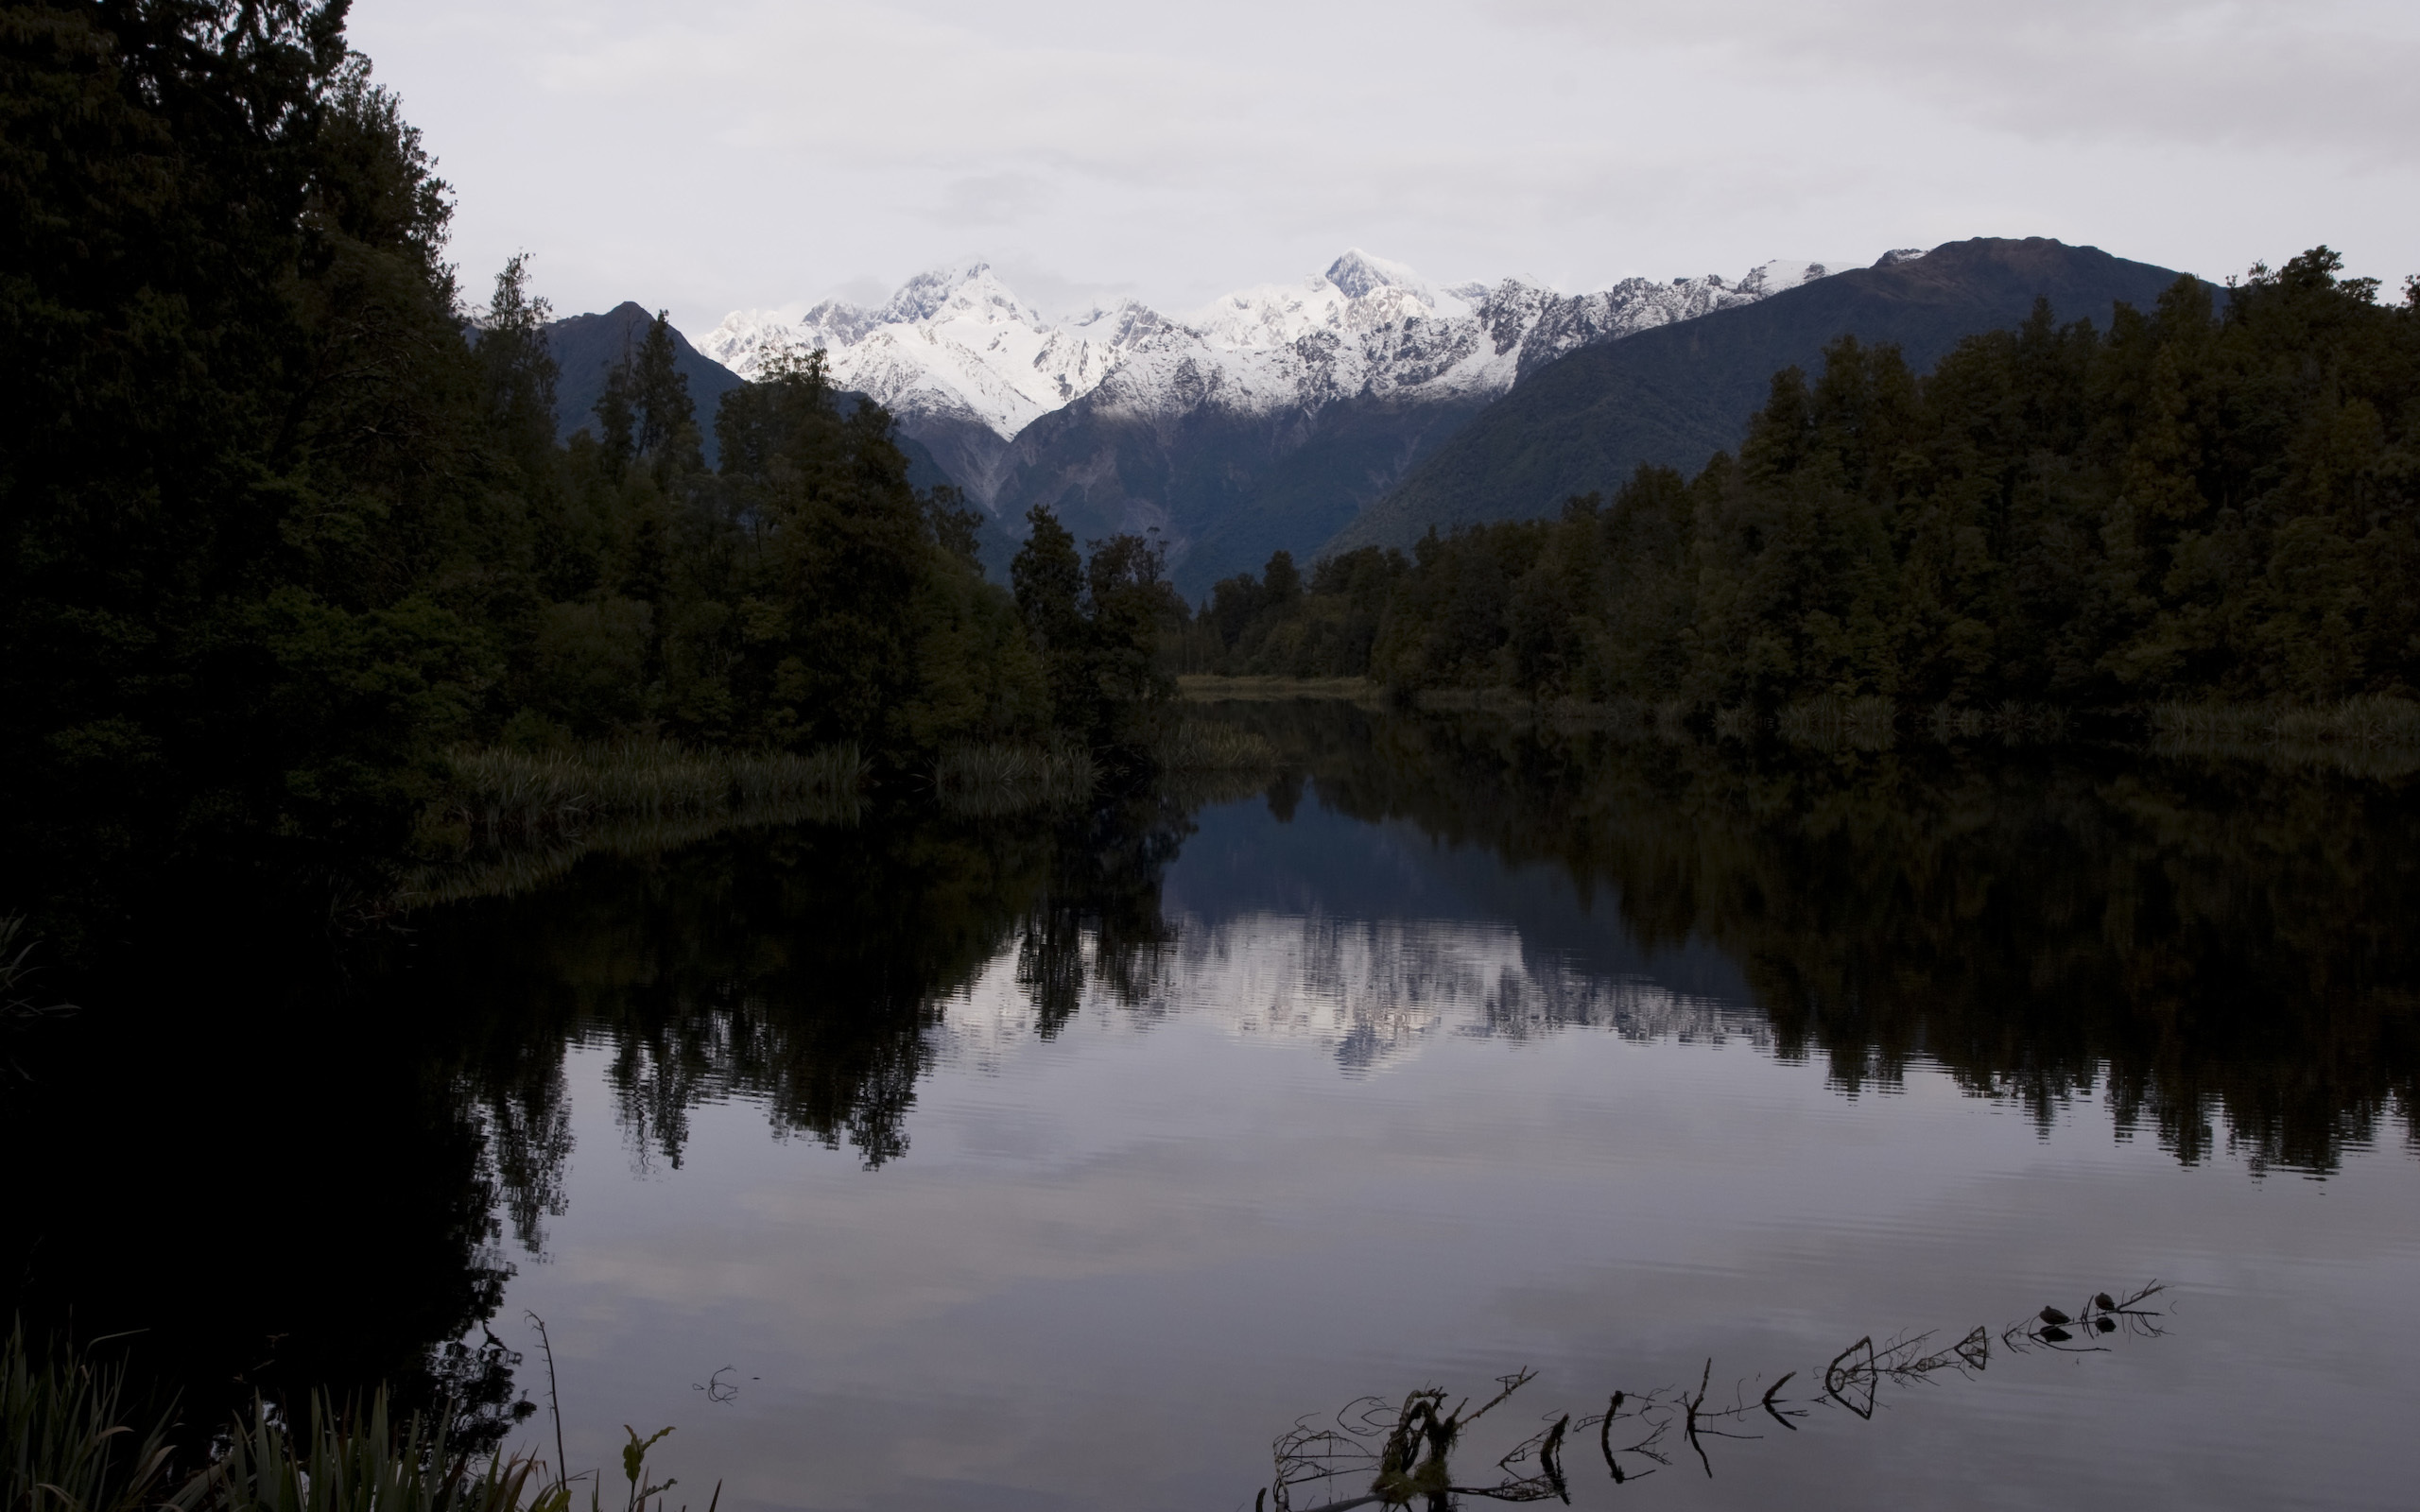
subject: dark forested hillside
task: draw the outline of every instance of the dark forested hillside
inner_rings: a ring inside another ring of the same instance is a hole
[[[1176,543],[1173,579],[1187,592],[1201,592],[1218,577],[1252,568],[1278,548],[1307,556],[1478,413],[1479,401],[1467,396],[1409,400],[1357,396],[1310,411],[1242,412],[1207,404],[1174,417],[1136,413],[1092,394],[1036,421],[1008,445],[992,487],[1002,527],[994,556],[1012,551],[1018,516],[1036,503],[1051,508],[1087,535],[1156,528]]]
[[[1187,643],[1194,662],[1236,671],[1374,676],[1401,687],[1511,687],[1537,696],[1724,706],[1840,696],[1965,703],[2024,701],[2102,707],[2176,698],[2313,703],[2420,690],[2420,280],[2391,304],[2323,247],[2222,291],[2179,277],[2144,311],[2121,303],[2107,323],[2060,321],[2046,299],[2019,327],[1968,337],[1921,378],[1898,349],[1841,337],[1812,377],[1792,366],[1772,376],[1737,456],[1719,453],[1696,476],[1642,464],[1615,490],[1569,496],[1555,520],[1488,524],[1421,538],[1409,555],[1372,546],[1325,558],[1306,583],[1289,557],[1218,586]]]
[[[1530,374],[1332,537],[1332,551],[1372,544],[1408,547],[1428,527],[1547,516],[1571,494],[1616,489],[1642,462],[1693,471],[1718,451],[1737,449],[1772,372],[1789,366],[1814,369],[1826,344],[1846,334],[1870,345],[1895,344],[1910,366],[1924,371],[1966,335],[2016,324],[2043,298],[2067,318],[2089,318],[2104,327],[2117,301],[2147,308],[2176,278],[2176,272],[2048,240],[1979,238],[1827,277],[1758,301],[1573,352]]]

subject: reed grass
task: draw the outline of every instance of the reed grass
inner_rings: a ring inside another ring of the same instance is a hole
[[[164,1415],[144,1431],[129,1425],[123,1367],[57,1348],[38,1358],[18,1324],[0,1346],[0,1507],[9,1512],[143,1512],[169,1497],[170,1453]]]
[[[467,1454],[449,1453],[443,1423],[431,1427],[415,1413],[399,1427],[391,1422],[384,1390],[376,1393],[365,1417],[338,1416],[321,1395],[312,1398],[308,1433],[289,1432],[271,1410],[260,1405],[232,1435],[225,1454],[195,1477],[179,1494],[178,1505],[195,1512],[569,1512],[571,1490],[561,1477],[549,1483],[535,1458],[496,1454],[477,1470]]]
[[[1717,740],[1748,740],[1753,738],[1760,722],[1753,709],[1744,705],[1717,708],[1712,717],[1712,731]]]
[[[485,898],[516,896],[536,890],[568,873],[582,858],[592,854],[648,856],[675,850],[736,830],[794,824],[838,822],[827,804],[812,801],[796,804],[772,803],[707,813],[664,814],[610,818],[580,829],[515,833],[458,846],[404,872],[392,894],[395,904],[405,909]]]
[[[1079,804],[1090,798],[1099,780],[1100,770],[1091,751],[1078,742],[1063,739],[1046,745],[969,742],[945,748],[937,759],[931,775],[934,791],[941,805],[951,812],[971,816],[983,816]]]
[[[1162,771],[1175,773],[1257,772],[1275,767],[1278,758],[1274,745],[1259,733],[1214,720],[1182,718],[1174,722],[1153,745],[1153,758]]]
[[[0,916],[0,1022],[74,1012],[74,1005],[60,1004],[44,1005],[23,995],[29,982],[39,971],[30,962],[40,940],[26,935],[27,920],[24,915]]]
[[[1270,702],[1303,700],[1344,700],[1375,707],[1382,701],[1383,688],[1367,678],[1298,678],[1270,675],[1235,676],[1188,673],[1177,677],[1181,696],[1185,701],[1203,702],[1233,701]]]
[[[1785,741],[1819,748],[1874,750],[1889,748],[1896,739],[1896,704],[1890,698],[1875,696],[1849,697],[1827,695],[1784,707],[1775,717],[1773,729]]]
[[[856,818],[869,765],[854,745],[827,747],[809,753],[689,750],[669,742],[630,741],[568,752],[525,752],[500,748],[458,749],[448,755],[452,789],[441,806],[447,816],[489,835],[575,830],[603,817],[709,814],[778,805],[810,810],[838,822]]]
[[[1932,738],[1941,743],[1996,737],[2009,744],[2063,742],[2071,735],[2073,712],[2062,706],[2005,700],[1991,709],[1943,702],[1932,709],[1927,727]]]
[[[209,1463],[181,1477],[172,1462],[171,1410],[134,1414],[126,1394],[124,1367],[60,1346],[38,1357],[18,1324],[0,1344],[0,1512],[571,1512],[573,1477],[533,1456],[493,1453],[483,1463],[449,1445],[443,1414],[393,1420],[383,1389],[373,1395],[367,1412],[337,1412],[323,1394],[312,1396],[307,1430],[291,1429],[276,1408],[259,1401],[231,1428]],[[640,1512],[675,1483],[651,1481],[646,1457],[669,1428],[644,1439],[632,1430],[620,1456],[628,1486],[623,1512]],[[601,1512],[600,1477],[591,1481],[590,1512]]]
[[[2349,699],[2332,704],[2308,705],[2275,702],[2232,704],[2167,702],[2152,706],[2151,719],[2154,739],[2287,745],[2343,745],[2377,747],[2420,746],[2420,700],[2378,696]]]

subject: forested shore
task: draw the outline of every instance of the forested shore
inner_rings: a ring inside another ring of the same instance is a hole
[[[1614,495],[1571,498],[1557,518],[1429,534],[1409,555],[1369,547],[1302,568],[1282,553],[1260,574],[1221,581],[1171,648],[1185,672],[1369,678],[1402,692],[1502,689],[1538,699],[1764,711],[1817,699],[1878,698],[1925,706],[2138,710],[2185,702],[2304,710],[2366,697],[2411,698],[2420,679],[2420,284],[2391,304],[2324,247],[2218,291],[2186,278],[2147,313],[2121,307],[2109,330],[2061,321],[2045,303],[2018,329],[1972,335],[1928,375],[1913,374],[1893,349],[1836,340],[1819,375],[1783,370],[1737,456],[1718,455],[1695,476],[1646,467]]]

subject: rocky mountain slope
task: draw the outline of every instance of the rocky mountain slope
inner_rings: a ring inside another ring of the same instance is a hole
[[[1645,461],[1694,472],[1716,451],[1736,447],[1775,372],[1789,365],[1818,372],[1824,344],[1847,332],[1870,343],[1894,342],[1921,372],[1967,335],[2019,323],[2039,297],[2048,298],[2059,320],[2089,318],[2105,328],[2115,301],[2148,307],[2179,273],[2051,240],[1979,238],[1919,252],[1893,252],[1869,268],[1841,272],[1754,303],[1570,352],[1534,369],[1336,534],[1329,546],[1408,545],[1430,526],[1547,515],[1572,493],[1614,490]]]
[[[919,276],[878,309],[825,301],[793,321],[761,312],[736,312],[700,343],[704,353],[746,377],[778,348],[825,349],[835,381],[881,401],[994,518],[993,554],[1006,557],[1032,503],[1051,505],[1080,537],[1158,528],[1181,585],[1196,593],[1218,576],[1259,563],[1279,545],[1304,553],[1318,546],[1487,404],[1527,374],[1576,349],[1757,301],[1824,276],[1821,265],[1774,262],[1737,279],[1636,280],[1575,297],[1517,281],[1438,288],[1402,266],[1354,250],[1302,282],[1248,287],[1174,319],[1130,301],[1054,323],[977,263]]]

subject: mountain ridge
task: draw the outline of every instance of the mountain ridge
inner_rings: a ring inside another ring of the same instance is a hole
[[[2084,317],[2105,328],[2115,302],[2147,306],[2184,274],[2086,248],[2038,238],[1980,238],[1888,253],[1870,267],[1843,271],[1760,301],[1564,353],[1491,404],[1322,545],[1323,554],[1367,545],[1409,546],[1426,528],[1547,515],[1571,495],[1617,489],[1643,461],[1696,471],[1717,451],[1736,448],[1773,373],[1791,366],[1818,371],[1824,344],[1845,333],[1871,344],[1894,343],[1916,370],[1924,371],[1966,335],[2017,324],[2043,296],[2063,322]]]
[[[1351,248],[1318,275],[1239,289],[1174,318],[1132,301],[1098,305],[1054,324],[978,260],[919,274],[878,307],[823,301],[792,321],[766,312],[735,312],[700,345],[745,377],[783,349],[822,348],[835,380],[883,402],[988,514],[986,560],[1004,567],[1035,504],[1051,507],[1081,539],[1159,529],[1179,586],[1196,592],[1219,575],[1261,563],[1270,549],[1313,550],[1489,401],[1565,351],[1760,300],[1824,275],[1824,265],[1777,260],[1737,278],[1628,279],[1603,290],[1573,296],[1515,279],[1439,286],[1403,266]]]

